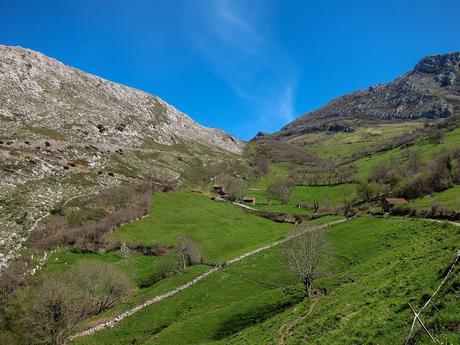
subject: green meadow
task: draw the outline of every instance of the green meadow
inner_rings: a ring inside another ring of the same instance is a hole
[[[247,194],[256,198],[256,204],[250,206],[257,209],[266,211],[307,215],[312,213],[311,209],[299,207],[299,205],[305,204],[310,205],[315,202],[319,202],[319,206],[337,206],[343,203],[345,198],[348,202],[353,199],[356,188],[356,184],[350,183],[326,186],[316,186],[298,185],[293,187],[293,192],[288,204],[284,205],[278,200],[272,199],[270,203],[267,198],[266,190],[269,179],[288,178],[290,169],[294,167],[285,163],[273,163],[270,168],[270,174],[253,181],[250,185]]]
[[[363,178],[369,176],[375,166],[383,163],[387,163],[392,159],[396,159],[404,161],[406,156],[407,150],[414,150],[419,151],[423,159],[430,159],[438,152],[443,149],[454,149],[460,147],[460,128],[457,128],[446,134],[442,142],[438,144],[429,139],[420,140],[408,148],[397,148],[375,154],[369,157],[365,157],[355,161],[354,163],[358,169],[357,177]]]
[[[327,160],[331,160],[335,162],[340,162],[347,158],[351,158],[352,154],[366,149],[370,147],[385,143],[412,131],[422,127],[423,123],[419,121],[413,121],[409,122],[405,122],[381,124],[373,124],[370,126],[361,126],[357,128],[352,132],[325,132],[309,133],[295,138],[293,142],[304,147],[308,150],[316,154],[320,157]]]
[[[460,184],[435,194],[431,196],[426,196],[410,203],[411,206],[420,207],[428,207],[434,204],[439,204],[453,209],[460,210]]]
[[[203,248],[205,259],[211,261],[216,261],[229,259],[273,241],[283,236],[290,231],[292,225],[275,223],[270,220],[251,215],[236,207],[226,202],[214,202],[204,195],[188,192],[155,193],[151,213],[144,219],[122,226],[110,235],[110,239],[127,242],[131,244],[141,244],[150,245],[156,242],[168,245],[176,244],[181,235],[187,235],[200,242]]]
[[[77,340],[74,344],[276,344],[282,336],[287,344],[311,343],[320,344],[384,344],[403,343],[408,334],[412,318],[408,303],[417,307],[439,285],[443,270],[452,260],[460,241],[458,229],[452,226],[410,219],[363,217],[328,228],[326,235],[330,243],[331,253],[326,274],[315,283],[315,288],[323,293],[310,299],[303,299],[299,285],[286,268],[279,247],[269,250],[227,267],[177,295],[146,308],[121,322],[114,327]],[[434,314],[429,309],[423,319],[438,339],[451,344],[458,343],[460,338],[453,325],[459,325],[460,305],[453,302],[456,294],[448,287],[460,283],[458,278],[450,281],[434,301],[440,311]],[[415,334],[422,344],[428,340],[419,332]],[[294,325],[287,336],[281,331],[290,325]],[[297,322],[298,318],[307,317],[309,311],[308,322]]]

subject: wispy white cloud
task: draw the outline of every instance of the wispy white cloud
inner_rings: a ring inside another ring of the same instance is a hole
[[[245,53],[250,54],[257,55],[263,42],[263,39],[258,32],[240,10],[233,3],[228,0],[218,0],[214,2],[214,24],[212,28],[222,41],[226,45],[243,50]]]
[[[295,110],[294,106],[295,98],[295,94],[294,85],[289,85],[285,87],[285,88],[282,92],[279,101],[279,113],[281,117],[287,121],[292,121],[295,117]]]
[[[273,130],[285,122],[291,121],[295,116],[296,79],[292,64],[274,39],[270,31],[270,23],[266,16],[257,9],[246,7],[252,3],[224,0],[213,0],[208,10],[198,14],[203,24],[197,26],[195,21],[189,32],[195,47],[208,60],[216,75],[226,83],[231,88],[235,95],[243,100],[253,115],[253,122],[266,129]],[[269,1],[264,1],[261,8],[267,9]]]

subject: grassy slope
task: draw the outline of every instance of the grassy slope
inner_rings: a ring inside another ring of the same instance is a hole
[[[207,260],[222,260],[235,257],[240,254],[275,240],[289,232],[292,226],[287,224],[280,224],[248,214],[228,203],[219,203],[211,201],[204,196],[188,192],[156,193],[150,216],[142,220],[126,225],[112,234],[113,238],[131,240],[135,243],[152,243],[157,240],[166,243],[174,244],[179,236],[186,233],[197,239],[201,238]],[[115,253],[96,254],[86,253],[73,253],[63,249],[59,249],[51,254],[43,270],[44,272],[62,269],[68,269],[79,262],[87,260],[107,262],[122,268],[135,286],[157,273],[160,265],[160,258],[153,256],[143,256],[134,252],[126,259],[121,258]],[[96,318],[106,317],[127,309],[145,300],[168,291],[191,280],[208,269],[207,265],[192,266],[185,274],[173,276],[165,279],[148,288],[141,289],[135,288],[132,296],[125,304],[114,309],[109,310]],[[324,217],[314,221],[318,223],[334,220],[336,217]],[[88,320],[82,327],[92,321]]]
[[[422,198],[410,203],[411,206],[420,207],[428,207],[435,203],[438,203],[448,207],[460,210],[460,185],[458,185],[453,187],[439,193],[435,194],[432,196],[427,196]]]
[[[358,127],[354,132],[348,133],[341,132],[337,133],[325,132],[311,133],[295,138],[293,142],[304,146],[312,152],[325,159],[331,159],[337,162],[345,158],[350,158],[353,153],[366,149],[372,146],[387,142],[392,139],[414,130],[423,126],[423,123],[418,121],[413,121],[409,122],[405,122],[385,124]]]
[[[127,259],[123,259],[115,253],[113,252],[101,254],[83,253],[75,253],[62,249],[61,249],[53,253],[43,271],[51,271],[61,269],[68,269],[79,262],[87,260],[104,262],[114,264],[120,268],[130,279],[133,283],[138,284],[158,272],[159,258],[154,256],[146,256],[135,253],[132,253]]]
[[[456,128],[456,129],[446,134],[445,138],[441,144],[437,144],[429,140],[421,140],[410,147],[410,150],[419,150],[424,159],[429,159],[437,152],[444,148],[452,149],[460,147],[460,128]],[[367,177],[375,166],[382,163],[389,162],[392,157],[395,158],[404,159],[404,153],[406,149],[396,148],[391,150],[390,150],[357,160],[355,163],[358,168],[358,177]]]
[[[298,324],[289,340],[290,344],[310,343],[315,344],[384,344],[403,343],[410,329],[411,313],[407,303],[417,306],[424,295],[432,293],[441,281],[440,271],[453,259],[455,250],[460,244],[458,230],[420,221],[412,221],[400,219],[380,219],[363,218],[337,226],[328,232],[337,254],[331,277],[324,278],[318,284],[330,290],[328,296],[319,300],[308,319]],[[311,301],[307,300],[297,306],[263,323],[247,329],[240,334],[222,344],[264,344],[277,338],[278,329],[283,325],[290,324],[310,309]],[[454,331],[460,322],[460,306],[455,300],[455,293],[450,293],[445,299],[439,298],[434,300],[440,310],[436,315],[426,313],[424,319],[432,331],[437,328],[436,337],[443,339],[447,343],[454,344],[460,342],[460,335]],[[441,329],[441,325],[450,325],[450,329]],[[421,335],[422,343],[429,343],[425,337]]]
[[[330,228],[327,234],[335,253],[330,264],[330,275],[318,281],[316,285],[328,290],[327,295],[319,300],[308,319],[295,327],[290,343],[304,343],[306,336],[310,343],[325,344],[386,344],[401,343],[409,331],[411,314],[406,303],[417,304],[424,294],[431,293],[440,281],[439,271],[451,260],[454,249],[459,243],[458,229],[427,222],[395,218],[381,219],[365,217]],[[306,300],[284,311],[290,304],[298,301],[296,289],[286,289],[296,281],[287,273],[281,261],[278,249],[273,249],[226,268],[189,289],[159,304],[147,308],[122,322],[116,327],[79,340],[75,344],[201,344],[208,343],[231,344],[265,344],[276,341],[280,327],[291,322],[308,309],[312,301]],[[459,324],[460,306],[452,301],[437,306],[442,310],[435,316],[443,322]],[[453,342],[460,340],[458,334],[443,329],[444,339]],[[432,318],[426,317],[427,323],[432,327]],[[229,335],[221,340],[222,333]]]
[[[235,257],[240,254],[275,240],[288,232],[292,226],[285,224],[278,224],[265,219],[250,215],[228,203],[215,202],[202,195],[186,192],[174,192],[170,193],[155,194],[152,212],[149,216],[139,221],[123,226],[110,235],[112,239],[126,241],[132,243],[151,244],[157,241],[166,244],[175,244],[181,235],[186,234],[200,241],[203,247],[206,259],[211,260],[223,260]]]
[[[329,186],[295,186],[290,200],[288,205],[282,205],[280,201],[274,199],[269,206],[266,195],[266,188],[269,177],[263,177],[251,183],[247,194],[256,197],[256,205],[251,206],[258,209],[275,212],[293,213],[300,214],[310,214],[312,211],[308,209],[298,208],[298,205],[304,203],[311,204],[315,201],[319,202],[320,206],[328,205],[335,206],[343,202],[344,196],[349,200],[351,199],[356,187],[356,184],[345,184]],[[288,176],[291,167],[287,164],[276,163],[271,165],[271,176],[275,178],[279,177],[284,179]]]

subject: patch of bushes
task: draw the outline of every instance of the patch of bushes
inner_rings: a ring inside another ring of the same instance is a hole
[[[415,209],[408,206],[402,206],[396,207],[390,212],[394,215],[403,216],[407,215],[413,217],[427,218],[438,219],[446,219],[454,221],[456,220],[460,220],[460,212],[454,209],[445,206],[441,204],[436,203],[427,208]]]
[[[392,159],[389,163],[376,166],[368,180],[369,183],[379,184],[384,189],[391,191],[398,196],[410,199],[414,199],[426,195],[441,191],[451,187],[455,184],[460,183],[460,149],[449,150],[445,149],[438,153],[430,160],[426,162],[421,159],[420,151],[409,151],[407,157],[407,162],[405,163]]]
[[[56,272],[43,274],[21,290],[11,302],[8,309],[9,330],[29,344],[51,344],[56,345],[63,344],[78,323],[87,318],[102,312],[117,305],[131,293],[132,287],[126,276],[114,265],[94,261],[86,261],[79,264],[67,272]]]
[[[72,217],[73,213],[71,211],[70,216],[60,215],[64,211],[56,212],[58,214],[40,231],[36,231],[32,233],[28,240],[29,246],[35,249],[51,249],[63,245],[76,247],[82,250],[91,250],[100,247],[100,243],[105,243],[104,237],[106,233],[124,224],[139,218],[145,215],[149,212],[151,203],[151,190],[147,188],[142,188],[134,189],[130,187],[114,187],[100,192],[92,201],[105,208],[109,213],[98,219],[87,222],[80,222]]]

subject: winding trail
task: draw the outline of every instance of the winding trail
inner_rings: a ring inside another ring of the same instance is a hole
[[[426,221],[439,223],[443,224],[446,223],[455,226],[460,227],[460,223],[458,222],[451,221],[447,220],[431,219],[427,218],[419,218],[422,220]]]
[[[312,314],[314,308],[320,299],[321,298],[318,298],[313,301],[308,310],[305,314],[301,315],[294,320],[293,322],[283,325],[279,330],[278,335],[279,339],[278,340],[277,345],[284,345],[286,342],[287,338],[291,336],[295,327],[296,326],[302,321]]]
[[[458,227],[460,227],[460,222],[451,221],[447,220],[440,219],[424,218],[412,217],[396,216],[392,216],[392,218],[407,219],[417,220],[443,224],[449,224]]]
[[[256,254],[284,243],[294,238],[302,235],[304,233],[299,233],[294,235],[288,236],[282,239],[248,252],[228,261],[222,266],[217,266],[206,272],[198,276],[189,282],[174,289],[164,294],[157,296],[142,303],[137,306],[118,315],[105,322],[93,327],[75,334],[67,338],[71,341],[84,336],[90,335],[106,328],[113,327],[122,320],[138,312],[146,307],[159,302],[177,294],[182,291],[189,288],[210,275],[219,271],[225,267],[238,262]],[[323,224],[310,228],[305,231],[320,230],[347,221],[347,219],[343,219]]]

